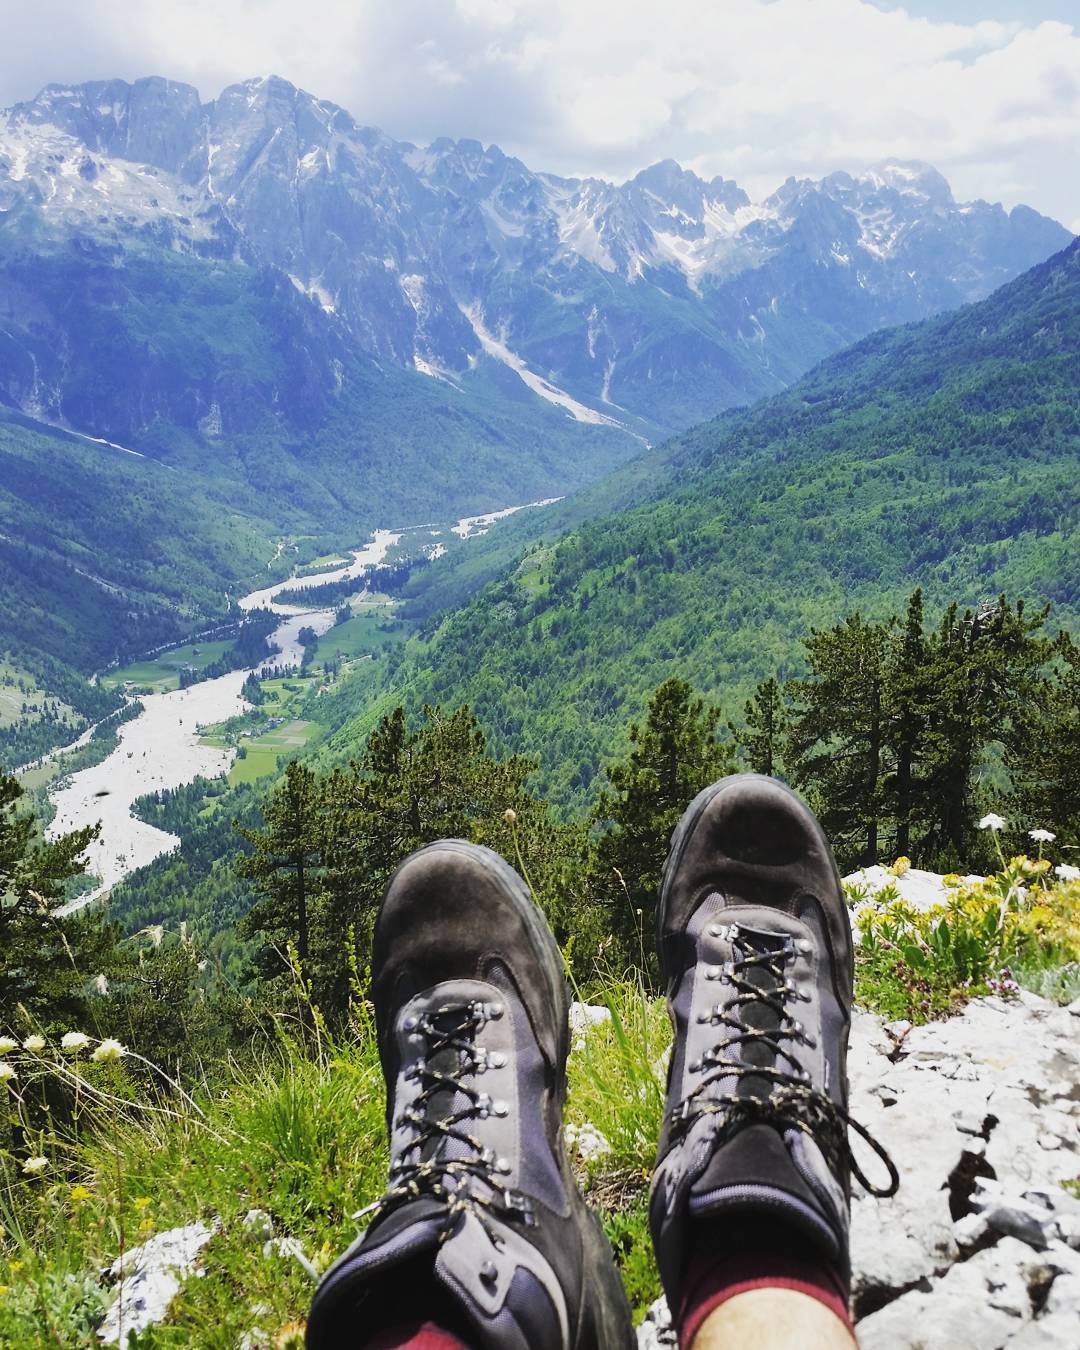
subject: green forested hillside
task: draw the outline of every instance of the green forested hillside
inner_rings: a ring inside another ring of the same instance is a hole
[[[471,703],[500,750],[511,748],[538,756],[543,789],[565,802],[589,793],[627,715],[666,674],[676,672],[723,699],[733,714],[754,681],[769,673],[791,674],[801,635],[857,607],[874,616],[898,607],[914,582],[924,586],[930,610],[950,596],[971,604],[1005,591],[1055,603],[1054,623],[1071,624],[1080,600],[1080,253],[1076,244],[980,304],[926,323],[876,335],[820,367],[792,390],[751,410],[715,420],[668,444],[658,485],[632,487],[647,499],[627,510],[588,521],[556,541],[535,543],[466,604],[436,621],[402,650],[390,680],[409,702]],[[343,750],[370,720],[371,676],[356,693],[357,715],[335,742]],[[597,511],[604,489],[594,489],[586,509]],[[434,567],[421,584],[443,586]],[[625,473],[607,490],[627,492]]]

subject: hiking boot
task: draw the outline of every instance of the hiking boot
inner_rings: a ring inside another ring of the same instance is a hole
[[[673,1311],[679,1307],[680,1284],[698,1225],[761,1229],[762,1222],[836,1270],[846,1290],[851,1279],[848,1242],[851,1172],[877,1196],[895,1191],[897,1172],[878,1144],[868,1141],[889,1168],[890,1186],[875,1192],[854,1163],[848,1144],[846,1057],[853,983],[853,949],[848,915],[831,849],[815,817],[795,794],[773,779],[747,774],[726,778],[699,793],[677,826],[663,875],[658,911],[658,945],[674,1033],[665,1115],[650,1198],[650,1225],[663,1283]]]
[[[391,878],[375,927],[372,988],[386,1093],[391,1179],[367,1229],[322,1278],[307,1324],[311,1348],[363,1346],[365,1336],[422,1316],[474,1346],[514,1350],[605,1350],[634,1344],[630,1313],[607,1241],[575,1185],[561,1141],[568,1041],[568,999],[561,954],[519,875],[491,850],[451,839],[413,853]]]

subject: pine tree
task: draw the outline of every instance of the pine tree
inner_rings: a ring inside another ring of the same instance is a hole
[[[91,976],[111,970],[116,950],[117,931],[95,911],[60,919],[56,910],[65,897],[67,882],[85,871],[84,852],[99,830],[90,826],[46,843],[32,815],[21,812],[23,791],[16,779],[0,773],[0,1016],[7,1021],[6,1031],[25,1034],[30,1026],[80,1027],[85,1016],[87,982]],[[20,1028],[12,1020],[20,1006],[30,1020]]]
[[[1056,646],[1056,670],[1048,688],[1044,714],[1029,743],[1030,749],[1023,765],[1019,767],[1016,806],[1032,826],[1051,827],[1074,848],[1080,841],[1080,649],[1069,634],[1060,634]]]
[[[294,941],[301,974],[306,980],[310,973],[310,933],[309,910],[318,881],[322,855],[322,820],[318,785],[311,769],[297,761],[287,764],[284,781],[261,806],[265,828],[258,831],[237,825],[237,830],[253,849],[236,862],[239,874],[256,882],[263,894],[239,926],[242,937],[262,936],[266,944],[256,960],[264,973],[280,973],[286,942]]]
[[[758,686],[753,698],[746,703],[744,709],[744,724],[742,728],[730,727],[750,771],[768,776],[780,776],[783,747],[788,731],[786,710],[782,691],[776,677],[771,677]]]
[[[927,807],[925,782],[922,776],[922,762],[927,750],[926,741],[932,693],[932,676],[925,633],[922,589],[918,587],[910,597],[902,630],[892,643],[886,672],[885,691],[889,739],[893,755],[893,773],[886,786],[886,809],[895,820],[895,851],[897,855],[910,855],[913,847],[913,827],[923,818]]]
[[[887,625],[868,623],[857,613],[828,631],[813,631],[806,641],[808,677],[788,683],[794,706],[787,751],[795,784],[806,789],[842,863],[876,863],[879,849],[879,819],[883,803],[886,762],[885,679],[889,631]]]
[[[981,785],[996,759],[1005,769],[1021,775],[1050,693],[1046,669],[1053,643],[1041,633],[1048,611],[1044,608],[1029,616],[1021,599],[1013,607],[1003,595],[996,604],[960,614],[956,605],[950,605],[929,647],[932,696],[928,721],[926,780],[928,807],[927,854],[945,866],[972,865],[978,845],[974,823],[979,812]],[[993,799],[1000,800],[1007,790],[1005,774],[999,772]]]
[[[593,813],[594,822],[606,827],[597,844],[597,885],[611,907],[611,926],[621,943],[623,952],[631,962],[641,962],[641,934],[653,932],[660,877],[672,832],[691,799],[706,786],[735,769],[731,744],[717,740],[721,711],[705,702],[684,679],[672,678],[657,687],[649,702],[644,722],[629,726],[630,755],[606,769],[609,788],[603,792]]]

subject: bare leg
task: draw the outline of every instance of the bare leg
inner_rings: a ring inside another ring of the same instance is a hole
[[[797,1291],[779,1288],[752,1289],[730,1298],[707,1316],[692,1343],[692,1350],[855,1350],[856,1342],[848,1329],[838,1316],[820,1301]]]

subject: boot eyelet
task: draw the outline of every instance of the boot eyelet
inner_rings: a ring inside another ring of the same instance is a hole
[[[487,1062],[490,1067],[495,1069],[504,1068],[507,1062],[506,1055],[501,1052],[494,1052],[487,1057]]]
[[[721,978],[722,970],[720,966],[712,965],[704,967],[704,978],[711,981]]]
[[[509,1108],[508,1103],[502,1100],[495,1100],[491,1105],[491,1111],[494,1116],[502,1118],[507,1116],[509,1112]]]

